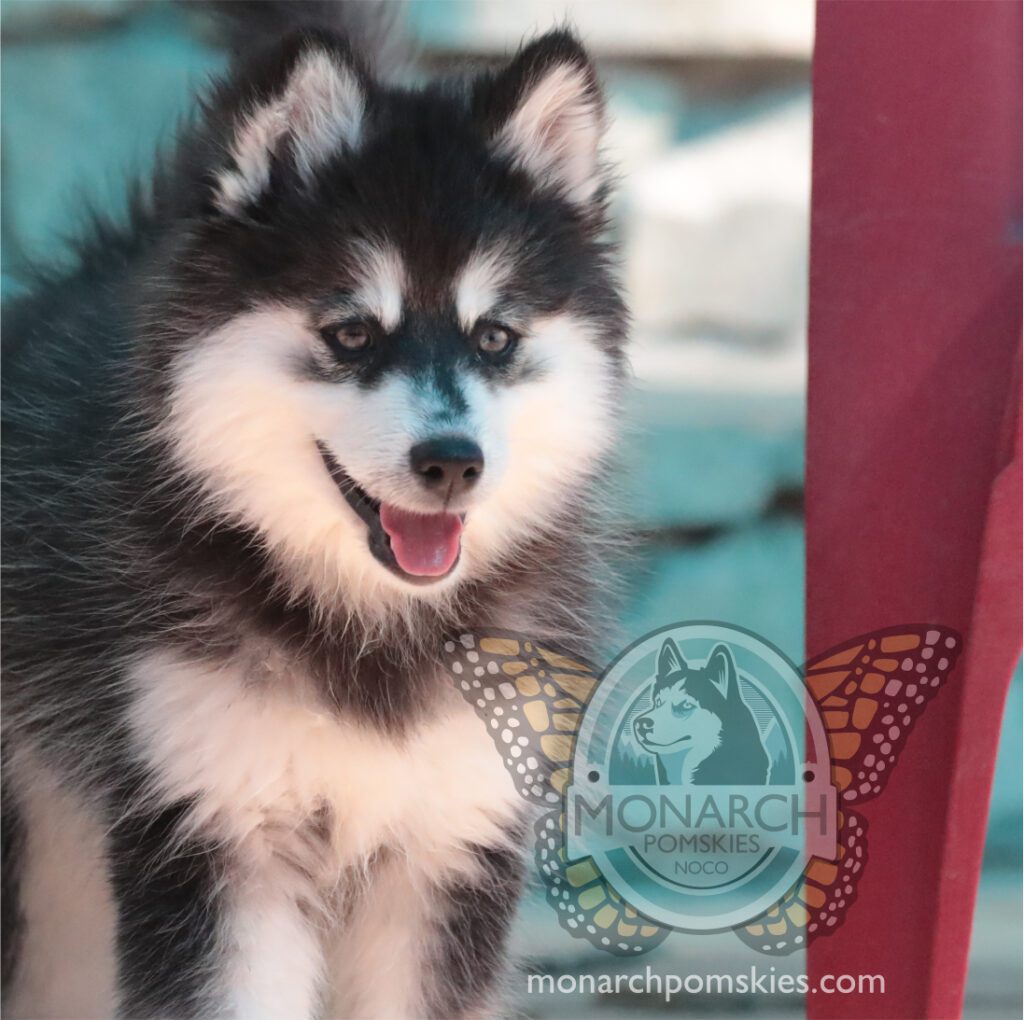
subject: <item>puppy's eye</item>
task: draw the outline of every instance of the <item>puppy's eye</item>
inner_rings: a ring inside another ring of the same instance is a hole
[[[363,354],[373,346],[373,333],[371,325],[361,320],[352,320],[343,323],[330,325],[320,330],[321,335],[333,353],[337,356],[350,360]]]
[[[477,324],[473,331],[472,340],[477,351],[488,359],[495,360],[508,356],[514,349],[518,341],[518,336],[510,328],[491,322],[482,321]]]

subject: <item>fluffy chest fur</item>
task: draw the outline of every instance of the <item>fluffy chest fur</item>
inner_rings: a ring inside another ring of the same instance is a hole
[[[340,717],[301,697],[302,678],[254,676],[252,666],[239,661],[217,667],[162,653],[139,662],[132,672],[135,695],[131,721],[137,752],[152,770],[158,798],[167,802],[192,801],[191,823],[237,845],[263,837],[279,842],[311,822],[327,838],[327,859],[319,862],[342,869],[361,864],[379,850],[398,850],[426,877],[437,880],[472,867],[472,848],[505,844],[520,802],[486,731],[466,704],[438,678],[441,695],[433,713],[401,737]]]

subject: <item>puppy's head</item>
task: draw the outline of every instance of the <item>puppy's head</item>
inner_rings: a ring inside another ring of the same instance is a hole
[[[182,158],[197,195],[174,250],[166,319],[152,330],[166,434],[178,465],[200,484],[205,507],[254,531],[298,580],[357,603],[386,597],[433,598],[509,559],[533,535],[574,527],[566,512],[597,470],[614,431],[626,318],[603,243],[605,183],[599,157],[604,102],[584,50],[570,35],[559,31],[537,40],[497,73],[412,91],[378,85],[340,41],[307,33],[243,71],[210,99],[205,130]]]

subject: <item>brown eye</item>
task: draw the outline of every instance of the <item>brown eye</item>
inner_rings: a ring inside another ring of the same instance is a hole
[[[481,354],[493,358],[499,357],[510,354],[517,342],[518,337],[512,330],[495,323],[481,322],[474,329],[473,338],[476,348]]]
[[[343,348],[354,351],[363,349],[370,344],[370,335],[368,330],[363,324],[347,324],[338,328],[335,334],[337,341]]]
[[[367,323],[360,321],[351,321],[343,323],[330,325],[321,330],[322,337],[335,355],[344,358],[351,358],[365,352],[372,346],[373,338],[371,327]]]

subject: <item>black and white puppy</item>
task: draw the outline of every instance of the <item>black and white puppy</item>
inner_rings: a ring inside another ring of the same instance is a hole
[[[602,512],[623,376],[626,314],[611,270],[599,145],[605,115],[595,71],[576,38],[560,30],[529,44],[502,69],[412,89],[383,84],[341,4],[224,4],[246,46],[139,194],[125,226],[99,225],[79,248],[77,268],[43,274],[4,319],[4,1002],[8,1017],[472,1017],[492,1012],[521,879],[522,808],[488,734],[440,670],[444,635],[492,626],[542,636],[587,654],[594,588],[604,586]]]

